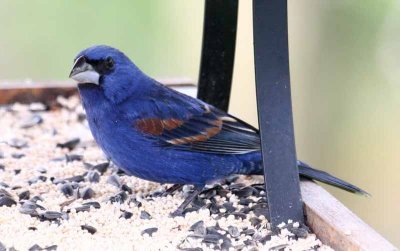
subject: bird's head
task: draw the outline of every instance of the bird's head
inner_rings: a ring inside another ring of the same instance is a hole
[[[101,45],[88,48],[80,52],[76,57],[71,71],[69,77],[75,80],[80,85],[85,86],[89,85],[93,88],[97,88],[102,90],[107,98],[115,102],[118,102],[131,95],[135,88],[135,82],[138,83],[140,79],[144,78],[145,76],[133,63],[125,54],[118,50],[108,46]]]

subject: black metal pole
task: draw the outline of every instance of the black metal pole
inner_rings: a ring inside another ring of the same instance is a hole
[[[198,98],[219,108],[225,111],[228,109],[233,69],[234,61],[237,23],[238,5],[238,0],[205,0],[205,8],[203,32],[203,40],[201,61],[199,79],[198,94]]]
[[[271,224],[275,227],[282,222],[286,222],[290,219],[304,224],[303,206],[300,191],[298,169],[296,163],[296,158],[292,112],[289,65],[287,11],[287,0],[253,0],[253,9],[254,47],[256,82],[257,102],[262,149],[264,172]]]

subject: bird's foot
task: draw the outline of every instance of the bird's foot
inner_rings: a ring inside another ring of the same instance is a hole
[[[198,196],[203,189],[204,187],[204,185],[195,185],[194,190],[184,201],[175,211],[170,214],[172,216],[170,217],[184,216],[184,211],[189,204]]]

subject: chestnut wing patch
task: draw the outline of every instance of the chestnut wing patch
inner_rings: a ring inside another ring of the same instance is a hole
[[[184,121],[176,119],[164,119],[152,118],[149,118],[145,119],[141,119],[136,121],[135,123],[135,127],[141,132],[145,134],[149,134],[154,136],[161,135],[162,135],[164,131],[169,131],[174,129],[180,126],[184,123]]]
[[[213,110],[209,109],[204,109],[203,113],[190,116],[185,120],[172,118],[170,119],[150,118],[135,120],[134,127],[142,133],[158,140],[161,146],[179,150],[218,154],[242,154],[260,150],[260,143],[258,131],[250,126],[241,121],[218,110]]]

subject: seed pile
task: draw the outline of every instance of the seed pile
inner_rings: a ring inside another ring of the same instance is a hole
[[[170,212],[175,210],[191,190],[191,186],[186,186],[172,194],[166,194],[166,189],[171,185],[161,185],[125,175],[106,159],[91,137],[78,97],[73,97],[68,99],[58,98],[58,106],[49,111],[45,105],[37,103],[29,105],[16,104],[0,107],[0,250],[184,250],[189,251],[212,250],[332,250],[322,244],[306,227],[293,222],[283,223],[279,233],[273,234],[269,229],[269,224],[264,216],[268,209],[264,196],[265,192],[260,180],[250,177],[233,177],[209,187],[185,211],[183,217],[169,217]]]

